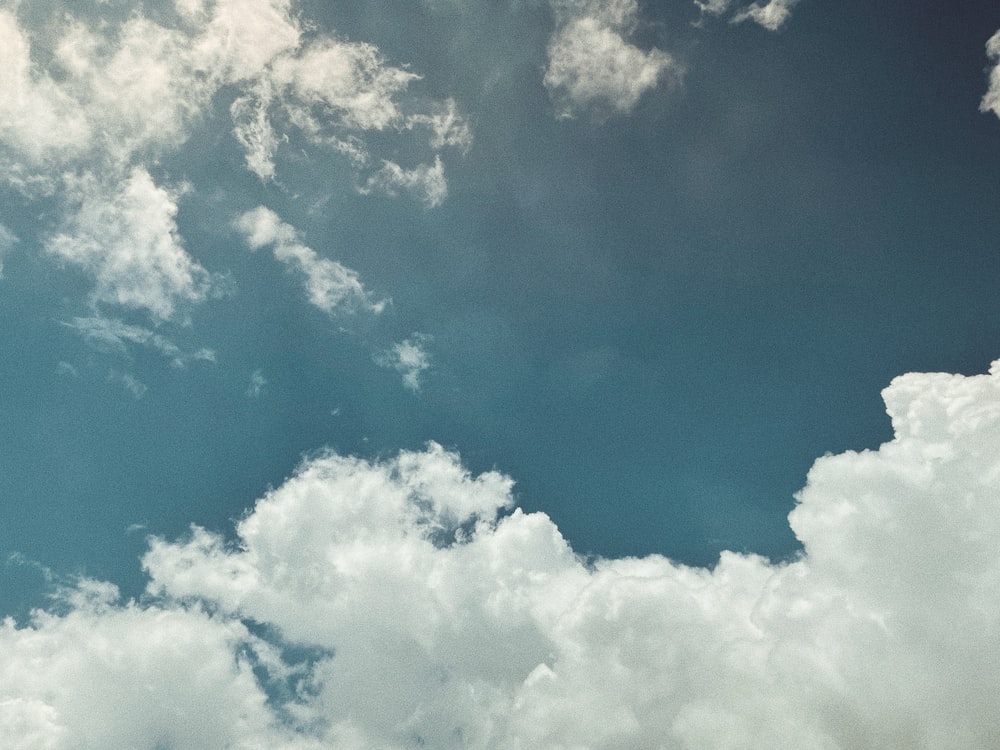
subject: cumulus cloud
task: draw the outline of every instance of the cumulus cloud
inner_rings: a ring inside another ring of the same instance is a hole
[[[262,206],[245,213],[236,220],[235,228],[242,233],[251,251],[272,245],[275,258],[301,274],[309,302],[327,314],[360,309],[379,314],[384,308],[385,301],[373,301],[372,296],[364,287],[356,272],[335,261],[320,257],[315,251],[301,243],[294,227],[282,221],[276,213]]]
[[[577,110],[594,105],[606,105],[618,112],[628,112],[634,107],[643,93],[656,86],[664,76],[679,74],[680,68],[669,54],[659,49],[643,50],[628,41],[638,24],[638,4],[636,0],[551,0],[558,25],[548,44],[548,63],[543,80],[559,109],[560,117],[571,117]]]
[[[731,23],[738,23],[749,20],[755,22],[769,30],[776,31],[788,20],[792,8],[797,4],[799,0],[770,0],[763,4],[757,2],[747,5],[741,5],[733,0],[695,0],[695,5],[705,14],[717,16],[729,15]]]
[[[819,749],[945,747],[972,750],[993,745],[999,691],[1000,571],[995,542],[1000,536],[1000,366],[999,362],[988,375],[907,374],[883,392],[896,436],[878,449],[825,456],[814,464],[789,520],[804,548],[800,558],[779,565],[752,554],[725,552],[713,569],[685,567],[660,556],[584,561],[576,555],[547,516],[513,509],[512,481],[495,470],[472,476],[456,455],[437,445],[376,462],[328,453],[311,458],[284,484],[265,495],[237,525],[234,540],[198,527],[181,541],[153,540],[142,562],[150,578],[145,603],[121,602],[111,584],[85,580],[22,625],[8,620],[0,631],[0,738],[6,748],[74,747],[483,748],[766,747]]]
[[[395,344],[387,350],[376,355],[375,360],[380,366],[394,369],[402,375],[403,384],[407,389],[415,392],[420,389],[422,373],[430,367],[430,357],[425,348],[431,337],[425,334],[416,333],[401,342]]]
[[[1000,118],[1000,31],[997,31],[988,41],[986,47],[987,56],[996,63],[990,72],[988,89],[980,104],[980,110],[984,112],[991,111]]]

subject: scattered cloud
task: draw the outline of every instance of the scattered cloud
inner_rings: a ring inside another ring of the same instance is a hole
[[[279,215],[267,208],[262,206],[242,214],[233,225],[242,233],[251,251],[267,246],[273,246],[274,258],[300,273],[304,279],[304,286],[310,303],[327,314],[358,310],[380,313],[384,308],[386,301],[373,301],[370,293],[365,289],[356,272],[335,261],[320,257],[315,251],[301,243],[294,227],[281,221]]]
[[[980,104],[980,110],[984,112],[991,111],[1000,118],[1000,31],[997,31],[988,41],[986,45],[987,56],[995,63],[990,72],[988,89]]]
[[[178,191],[171,191],[157,186],[144,168],[136,167],[122,184],[106,184],[90,173],[69,179],[66,194],[67,210],[62,229],[50,237],[46,244],[47,252],[67,264],[79,267],[95,279],[92,301],[147,311],[155,320],[164,321],[172,318],[181,306],[206,299],[212,289],[212,277],[185,250],[176,223]]]
[[[20,626],[9,619],[0,629],[0,739],[11,748],[119,747],[440,748],[611,747],[980,748],[992,744],[1000,665],[994,646],[1000,636],[1000,566],[994,548],[1000,529],[1000,367],[987,375],[909,374],[896,379],[883,393],[896,436],[878,449],[824,456],[811,469],[789,522],[805,548],[798,560],[776,564],[754,555],[726,551],[713,569],[685,567],[660,556],[581,561],[546,515],[513,509],[512,480],[494,470],[475,476],[439,444],[377,462],[326,453],[309,459],[289,481],[265,495],[237,525],[235,542],[196,526],[185,540],[153,540],[142,562],[150,578],[145,603],[121,602],[113,585],[86,579],[60,592],[58,602]]]
[[[94,279],[93,303],[146,311],[157,323],[175,317],[181,308],[206,300],[214,280],[185,248],[176,223],[178,196],[185,190],[155,183],[149,167],[183,145],[196,125],[211,116],[217,101],[229,96],[234,138],[244,149],[248,169],[265,181],[276,179],[279,148],[295,133],[308,145],[328,147],[345,156],[363,193],[374,189],[410,193],[429,205],[438,205],[447,194],[439,151],[446,148],[468,151],[472,131],[452,99],[434,100],[406,93],[419,74],[387,63],[375,45],[343,41],[331,33],[305,30],[289,0],[177,0],[174,10],[148,16],[137,10],[122,21],[79,17],[60,12],[40,23],[19,12],[20,4],[0,10],[0,87],[7,93],[0,101],[0,180],[31,198],[56,196],[64,212],[45,244],[49,253],[63,263],[80,268]],[[392,130],[429,154],[434,163],[407,170],[372,155],[364,134]],[[339,268],[303,256],[295,260],[314,280]]]
[[[643,50],[628,41],[638,25],[638,4],[636,0],[551,0],[556,19],[557,27],[549,42],[548,59],[544,82],[557,106],[561,117],[571,117],[578,110],[597,105],[609,106],[616,112],[624,113],[632,110],[644,92],[655,87],[663,77],[680,75],[680,68],[669,54],[659,49]]]
[[[421,384],[420,380],[423,372],[430,367],[430,357],[425,348],[432,338],[427,334],[415,333],[410,337],[401,342],[395,344],[387,350],[379,353],[375,356],[376,363],[383,367],[394,369],[401,374],[404,387],[414,392],[419,391]]]
[[[797,4],[799,0],[770,0],[766,3],[754,2],[748,5],[743,5],[735,0],[695,0],[695,4],[703,14],[718,16],[729,15],[731,23],[739,23],[749,20],[754,22],[771,31],[776,31],[788,20],[792,8]]]

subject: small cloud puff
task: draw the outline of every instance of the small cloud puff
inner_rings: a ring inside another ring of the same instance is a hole
[[[387,350],[375,355],[375,361],[380,366],[393,369],[402,374],[403,384],[407,389],[415,392],[420,389],[420,380],[422,373],[430,367],[430,358],[425,347],[433,339],[428,334],[414,333],[411,337],[395,344]]]
[[[993,745],[1000,679],[997,539],[1000,535],[1000,365],[988,375],[909,374],[898,378],[883,392],[896,436],[878,449],[823,457],[814,464],[789,520],[804,549],[796,560],[777,565],[755,555],[725,552],[713,569],[685,567],[660,556],[582,561],[546,515],[513,509],[512,481],[494,470],[475,476],[439,444],[377,462],[326,453],[308,460],[290,480],[264,496],[236,526],[235,541],[197,527],[182,541],[153,540],[143,562],[150,581],[143,604],[120,602],[112,585],[87,580],[64,592],[52,612],[36,611],[23,626],[9,620],[0,627],[0,743],[14,749],[83,747],[386,748],[666,747],[689,748],[981,748]]]
[[[596,105],[609,105],[616,112],[624,113],[632,110],[644,92],[654,88],[665,75],[679,75],[680,69],[669,54],[659,49],[645,51],[628,42],[638,23],[638,5],[636,0],[551,0],[557,23],[557,27],[548,44],[548,62],[543,81],[555,100],[561,117],[572,117],[577,110]]]

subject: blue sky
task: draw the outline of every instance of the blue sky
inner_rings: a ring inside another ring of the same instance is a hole
[[[736,622],[782,585],[828,605],[835,589],[884,626],[940,591],[900,601],[848,576],[848,556],[873,575],[941,564],[921,525],[910,527],[904,498],[985,497],[994,478],[950,494],[941,488],[987,460],[994,400],[990,362],[999,355],[1000,116],[1000,8],[989,4],[582,0],[415,0],[409,3],[208,0],[78,2],[0,0],[0,409],[0,610],[12,616],[10,675],[31,633],[112,633],[170,620],[208,650],[252,642],[259,693],[306,747],[409,747],[420,737],[450,747],[448,721],[483,712],[446,692],[419,706],[419,673],[451,662],[429,645],[440,634],[383,635],[425,645],[429,662],[412,673],[384,723],[361,708],[330,708],[331,694],[366,663],[320,659],[390,616],[381,596],[417,583],[367,578],[344,605],[358,631],[324,627],[327,578],[300,606],[302,622],[281,618],[279,568],[311,576],[342,551],[363,549],[404,570],[424,553],[407,547],[416,530],[453,539],[425,564],[504,578],[503,562],[522,558],[560,591],[523,590],[523,601],[600,597],[604,580],[637,578],[714,591]],[[604,664],[544,661],[581,627],[534,609],[515,623],[469,626],[462,649],[514,648],[516,669],[467,677],[498,691],[493,730],[465,722],[467,747],[574,746],[573,731],[545,702]],[[748,746],[843,747],[939,740],[932,717],[908,735],[875,711],[841,734],[808,706],[770,734],[763,727],[776,708],[735,693],[724,700]],[[77,724],[70,692],[45,730],[34,712],[0,720],[0,730],[32,747],[112,746],[131,731],[150,747],[250,746],[274,727],[187,736]],[[679,707],[666,728],[623,699],[638,718],[591,746],[729,747],[704,695]],[[794,627],[770,610],[754,626],[790,649],[822,653],[820,631],[862,644],[839,676],[849,686],[864,658],[886,653],[838,612]],[[291,658],[274,644],[320,649],[304,663],[314,687],[287,703],[259,669]],[[853,503],[865,540],[909,528],[914,557],[879,558],[884,541],[857,550],[842,505]],[[268,536],[265,496],[288,527],[330,529],[330,539],[288,546]],[[500,545],[517,526],[534,541],[487,565],[458,543]],[[936,482],[888,485],[942,456],[953,462]],[[304,501],[326,494],[369,499],[371,515]],[[620,605],[688,610],[655,587]],[[217,579],[254,569],[253,594],[222,593]],[[673,626],[642,618],[640,654]],[[886,699],[898,716],[921,709],[923,696]],[[487,594],[471,589],[447,600],[452,614]],[[709,644],[729,624],[688,621]],[[29,686],[0,705],[43,704]],[[961,741],[974,748],[983,736],[971,713]],[[954,539],[966,539],[974,523],[956,510]],[[510,706],[539,706],[536,728]],[[221,670],[221,692],[249,701]],[[939,642],[911,643],[894,631],[911,656]]]

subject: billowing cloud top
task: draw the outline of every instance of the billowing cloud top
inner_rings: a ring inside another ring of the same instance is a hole
[[[114,586],[87,580],[63,591],[54,612],[37,612],[26,626],[7,621],[0,633],[0,738],[11,748],[135,747],[440,748],[836,748],[989,747],[994,737],[998,675],[1000,568],[994,542],[1000,532],[1000,363],[987,375],[910,374],[896,379],[883,394],[896,436],[878,450],[819,458],[789,519],[805,550],[798,559],[777,565],[754,555],[724,552],[714,569],[684,567],[659,556],[581,561],[546,515],[512,510],[512,481],[496,471],[473,476],[440,445],[375,462],[329,454],[314,457],[238,522],[234,542],[199,527],[181,541],[153,540],[142,562],[149,574],[148,602],[119,604]]]

